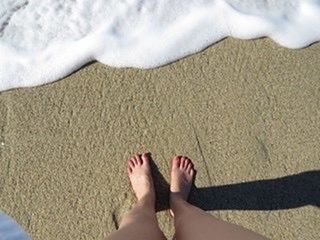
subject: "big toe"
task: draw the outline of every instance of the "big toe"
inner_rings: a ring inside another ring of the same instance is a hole
[[[181,160],[181,156],[175,156],[172,160],[172,169],[176,169],[180,167]]]
[[[143,166],[144,164],[149,165],[151,157],[151,154],[149,153],[145,153],[143,154],[142,155],[142,162]]]

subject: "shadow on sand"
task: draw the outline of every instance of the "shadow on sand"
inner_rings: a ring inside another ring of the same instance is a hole
[[[275,210],[288,209],[311,205],[320,207],[320,171],[315,170],[273,179],[267,179],[219,186],[215,186],[200,188],[193,186],[190,197],[189,202],[198,207],[204,210]],[[158,197],[157,206],[157,211],[167,210],[169,207],[168,203],[169,185],[152,160],[151,165],[155,183],[156,193]]]

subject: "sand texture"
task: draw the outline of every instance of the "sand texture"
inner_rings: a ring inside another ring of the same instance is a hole
[[[0,93],[0,208],[19,222],[34,239],[54,240],[59,239],[102,239],[118,226],[122,214],[128,210],[134,201],[125,170],[126,161],[132,153],[150,151],[158,168],[154,170],[159,197],[159,222],[166,235],[171,238],[173,231],[173,223],[166,209],[166,194],[170,160],[174,154],[185,154],[193,159],[197,170],[196,187],[192,192],[191,201],[216,216],[256,231],[272,239],[287,240],[318,240],[320,225],[319,211],[320,197],[320,43],[301,50],[284,49],[268,39],[244,41],[229,39],[212,46],[205,51],[164,67],[151,70],[117,69],[94,63],[56,83],[34,88],[16,90]]]

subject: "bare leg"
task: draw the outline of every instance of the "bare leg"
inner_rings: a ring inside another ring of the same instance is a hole
[[[150,167],[150,155],[145,153],[146,154],[133,156],[128,162],[128,173],[133,189],[138,200],[133,208],[122,220],[118,230],[112,233],[106,240],[139,240],[143,239],[148,240],[164,240],[165,238],[158,226],[155,210],[155,193]]]
[[[267,239],[255,233],[240,226],[220,220],[208,214],[202,210],[189,204],[187,201],[194,175],[193,165],[190,159],[186,157],[177,156],[172,161],[171,181],[170,192],[171,190],[170,201],[171,212],[174,216],[176,232],[175,236],[177,240],[195,240],[193,239],[202,240],[265,240]]]

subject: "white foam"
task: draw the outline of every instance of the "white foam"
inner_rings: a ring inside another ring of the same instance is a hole
[[[0,5],[0,90],[38,85],[54,81],[63,77],[90,61],[97,60],[110,66],[123,67],[151,68],[166,64],[193,53],[197,52],[226,37],[230,36],[242,39],[249,39],[267,36],[283,46],[291,48],[301,48],[320,40],[320,0],[140,0],[1,0]]]

